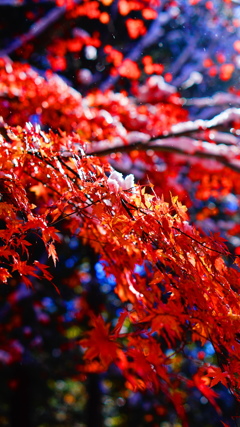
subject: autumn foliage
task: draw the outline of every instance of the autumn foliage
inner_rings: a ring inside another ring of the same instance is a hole
[[[60,36],[50,41],[46,49],[49,68],[44,74],[31,65],[31,48],[24,53],[30,64],[4,56],[0,61],[0,110],[1,114],[0,175],[0,234],[0,282],[14,286],[21,282],[29,289],[39,282],[49,282],[59,292],[54,274],[66,236],[75,237],[93,250],[100,260],[106,275],[115,281],[114,291],[121,306],[117,321],[106,320],[104,309],[95,311],[83,294],[81,301],[79,321],[84,321],[87,326],[74,343],[80,348],[82,359],[77,369],[80,381],[86,379],[89,374],[105,372],[114,365],[124,378],[126,388],[133,391],[162,393],[173,406],[184,427],[189,424],[184,410],[188,394],[195,387],[211,403],[221,418],[221,411],[215,386],[221,382],[240,402],[240,297],[239,224],[233,213],[220,206],[227,200],[238,202],[240,191],[239,182],[240,160],[239,138],[240,115],[239,108],[227,105],[229,99],[238,100],[239,91],[232,89],[212,97],[213,106],[222,106],[210,117],[192,117],[188,102],[178,91],[172,80],[172,72],[146,52],[140,60],[124,53],[119,46],[106,43],[102,51],[110,84],[97,88],[91,86],[92,72],[84,71],[90,87],[83,96],[55,71],[67,72],[68,57],[86,49],[90,46],[96,50],[103,47],[99,32],[74,31],[71,37]],[[157,20],[161,13],[159,1],[121,1],[117,5],[117,12],[124,21],[128,39],[134,42],[148,33],[150,22]],[[115,1],[58,1],[55,6],[62,7],[69,21],[83,17],[108,25],[111,18],[110,9]],[[203,71],[209,78],[216,76],[223,82],[230,80],[235,70],[233,53],[232,62],[220,54],[214,58],[202,57]],[[218,226],[206,227],[206,221],[212,225],[221,211],[233,219],[226,222],[224,239]],[[210,363],[205,357],[204,346],[209,342],[215,350],[217,364]],[[183,375],[178,364],[179,358],[194,364],[194,373]],[[195,356],[184,350],[192,343],[200,350]],[[78,74],[78,85],[84,83],[83,67]],[[74,288],[77,275],[73,272],[68,284]],[[233,51],[239,53],[239,39],[232,43]],[[165,9],[178,14],[177,3]],[[212,10],[213,2],[206,2],[205,10]],[[127,86],[116,89],[118,79]],[[138,20],[131,16],[137,12]]]

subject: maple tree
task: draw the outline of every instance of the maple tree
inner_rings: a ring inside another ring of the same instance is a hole
[[[1,327],[1,361],[4,366],[11,366],[24,359],[26,350],[39,349],[44,339],[56,358],[67,350],[76,362],[66,368],[67,376],[83,381],[95,373],[100,374],[112,369],[121,374],[127,391],[162,394],[163,404],[154,403],[154,412],[163,420],[167,416],[165,408],[170,404],[183,426],[189,425],[186,405],[192,390],[196,390],[212,405],[219,420],[226,424],[215,386],[222,383],[239,402],[240,349],[239,294],[239,226],[238,222],[240,153],[239,146],[239,89],[231,86],[239,63],[239,20],[233,4],[222,2],[120,1],[59,1],[50,3],[37,2],[33,9],[22,2],[22,14],[35,23],[22,25],[24,34],[2,47],[0,63],[0,98],[1,128],[0,165],[1,283],[10,289],[6,302],[15,311],[8,325],[5,320]],[[108,292],[102,297],[90,278],[95,265],[115,297],[114,315],[108,308]],[[23,330],[25,349],[11,330],[19,327],[24,311],[18,302],[28,297],[34,309]],[[213,56],[215,42],[206,42],[211,31],[226,35],[227,44],[223,43]],[[42,285],[47,286],[56,305],[45,297],[31,294],[32,287],[42,292]],[[37,320],[43,330],[39,342],[29,326]],[[202,17],[208,17],[205,38],[198,40]],[[194,32],[192,39],[180,39],[187,23]],[[55,330],[59,334],[60,350],[50,345]],[[84,267],[84,250],[89,251],[90,267]],[[55,326],[52,335],[47,337],[46,330],[52,320]],[[60,294],[66,291],[77,293],[64,301]],[[154,417],[147,413],[144,422],[154,425]],[[9,387],[16,390],[19,380],[12,378]],[[215,353],[215,361],[208,357],[207,346]],[[70,271],[62,277],[61,263]],[[74,326],[69,329],[66,325],[68,315]],[[156,45],[164,48],[157,56]],[[6,2],[9,7],[19,2]],[[192,369],[183,369],[187,362]],[[171,63],[173,53],[178,58]],[[3,33],[7,29],[2,21]],[[220,84],[226,87],[219,91]],[[75,253],[68,257],[69,250]]]

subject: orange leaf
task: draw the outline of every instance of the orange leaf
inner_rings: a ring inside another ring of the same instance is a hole
[[[47,249],[48,253],[48,257],[52,257],[54,264],[55,268],[56,267],[56,263],[58,260],[58,258],[54,244],[51,242],[52,243],[48,244]]]

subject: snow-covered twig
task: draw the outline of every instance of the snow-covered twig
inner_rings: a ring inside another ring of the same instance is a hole
[[[146,134],[141,132],[129,132],[126,138],[128,141],[128,145],[122,143],[119,137],[112,141],[111,146],[109,146],[109,141],[102,141],[92,144],[88,151],[88,155],[106,156],[115,152],[127,153],[134,150],[145,151],[151,149],[155,151],[168,152],[205,159],[214,160],[236,171],[240,172],[240,148],[238,144],[238,139],[234,135],[221,132],[213,132],[213,140],[217,140],[218,144],[209,142],[203,140],[204,134],[203,130],[215,129],[219,127],[230,125],[235,121],[240,121],[240,109],[232,108],[221,113],[210,120],[199,120],[179,123],[171,127],[171,131],[162,135],[157,136],[153,138]],[[197,139],[192,136],[197,135]],[[229,140],[226,139],[229,135]]]
[[[94,156],[105,156],[114,153],[128,153],[134,150],[145,151],[152,150],[156,152],[167,152],[186,156],[198,159],[205,159],[210,161],[214,161],[214,167],[217,162],[237,172],[240,172],[240,148],[233,146],[227,146],[223,144],[216,145],[205,141],[199,141],[186,137],[182,137],[180,138],[170,138],[163,141],[160,139],[148,144],[137,143],[126,145],[121,145],[109,147],[105,149],[93,151],[89,150],[87,155]],[[209,168],[211,168],[211,163],[209,163]]]
[[[236,136],[230,133],[217,131],[213,129],[209,134],[208,137],[210,140],[211,141],[217,143],[215,144],[235,145],[239,145],[240,141],[240,139]],[[192,138],[203,140],[206,138],[205,132],[196,132],[196,134],[194,133],[190,136],[192,136]]]
[[[199,119],[194,121],[183,122],[172,126],[171,131],[164,134],[165,137],[181,135],[188,134],[193,132],[207,130],[220,127],[221,126],[225,126],[230,124],[236,121],[240,122],[240,108],[229,108],[222,112],[216,116],[209,120],[203,120]]]
[[[202,108],[212,106],[234,105],[239,106],[240,104],[240,96],[235,95],[230,93],[219,92],[217,93],[211,97],[196,98],[186,99],[184,105],[187,106],[195,106],[199,108]]]

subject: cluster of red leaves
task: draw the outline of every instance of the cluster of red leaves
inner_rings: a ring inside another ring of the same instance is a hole
[[[139,80],[141,73],[140,68],[137,63],[129,59],[124,59],[123,53],[109,45],[104,46],[104,52],[107,54],[106,58],[107,62],[112,64],[113,67],[111,68],[110,73],[113,77],[114,76],[120,75],[121,77],[125,77],[131,80]],[[145,56],[142,60],[144,67],[143,71],[147,74],[151,75],[152,74],[160,75],[164,72],[164,67],[162,64],[154,63],[150,56]]]
[[[181,102],[177,94],[164,93],[158,86],[158,82],[151,79],[144,85],[135,87],[136,101],[130,99],[124,94],[115,95],[111,90],[105,95],[100,92],[90,94],[87,98],[83,109],[81,95],[72,89],[58,76],[50,72],[46,73],[46,78],[42,77],[28,65],[13,63],[1,59],[0,66],[0,90],[1,116],[9,123],[14,125],[18,124],[23,125],[31,115],[37,114],[41,123],[55,129],[59,128],[69,131],[79,128],[84,132],[84,123],[79,121],[85,118],[91,129],[86,134],[86,139],[93,141],[105,138],[106,134],[98,137],[91,134],[93,126],[98,120],[98,116],[101,116],[100,111],[104,109],[110,112],[112,116],[126,127],[126,131],[137,130],[157,135],[168,129],[172,124],[187,120],[187,111],[180,106]],[[138,97],[140,101],[155,104],[154,107],[137,105]],[[105,120],[105,128],[109,129],[118,126]],[[130,71],[127,65],[129,60],[125,60],[123,70]],[[119,136],[119,132],[115,129],[112,136]],[[99,132],[102,124],[98,123]]]
[[[227,380],[227,384],[238,398],[240,365],[240,351],[239,336],[240,322],[239,271],[224,264],[219,253],[227,253],[221,239],[216,236],[212,238],[202,237],[187,221],[186,209],[176,198],[172,198],[170,203],[165,202],[154,194],[150,195],[141,186],[134,186],[131,179],[112,174],[111,166],[98,158],[84,154],[84,144],[77,134],[67,135],[63,133],[46,133],[30,125],[24,128],[6,127],[7,137],[2,137],[0,154],[1,164],[0,190],[2,198],[0,216],[4,225],[1,230],[1,278],[3,282],[18,276],[30,287],[32,277],[51,279],[46,266],[29,257],[32,248],[27,235],[33,232],[43,243],[49,256],[57,263],[55,243],[59,239],[56,226],[59,221],[65,221],[65,228],[72,234],[79,236],[99,253],[106,266],[106,273],[117,277],[116,292],[122,302],[129,301],[132,305],[131,310],[122,314],[115,328],[105,324],[102,318],[90,315],[92,328],[79,344],[85,348],[85,365],[81,367],[82,372],[106,371],[110,363],[115,363],[126,377],[128,387],[137,390],[150,389],[163,390],[179,411],[183,409],[176,398],[180,382],[189,387],[196,386],[215,406],[214,395],[204,378],[216,378],[212,383]],[[213,368],[203,365],[192,381],[179,375],[173,367],[175,358],[165,354],[166,350],[174,348],[179,352],[178,343],[187,344],[190,336],[193,341],[204,343],[208,339],[219,354],[224,355],[221,368],[225,372],[223,377]],[[126,317],[132,326],[132,332],[120,333]],[[146,271],[144,276],[135,272],[135,265],[142,265]],[[163,299],[163,294],[168,295],[167,301]]]
[[[143,65],[144,63],[144,72],[151,75],[153,74],[160,75],[162,74],[164,70],[164,66],[162,64],[154,63],[153,64],[153,60],[151,56],[147,55],[142,60]]]
[[[146,32],[146,28],[143,21],[138,19],[132,19],[130,18],[126,20],[126,26],[128,33],[129,37],[132,39],[136,39],[141,36],[143,36]]]
[[[206,70],[208,75],[213,78],[217,77],[221,80],[225,82],[230,80],[233,76],[234,72],[238,69],[239,56],[240,48],[240,41],[236,39],[233,43],[233,52],[231,56],[227,55],[227,51],[217,51],[213,56],[204,58],[203,62],[203,66]],[[233,19],[232,23],[231,32],[236,31],[240,24],[238,19]]]
[[[129,38],[133,40],[139,39],[145,35],[147,31],[147,27],[149,22],[157,18],[157,11],[160,5],[160,1],[118,1],[118,12],[127,31]],[[50,67],[54,72],[58,71],[63,72],[67,70],[69,53],[76,59],[76,54],[81,55],[82,49],[85,45],[100,47],[100,37],[94,35],[92,36],[80,34],[70,39],[58,38],[48,45],[46,49],[48,53],[47,57]],[[57,6],[65,6],[67,10],[67,19],[74,20],[84,17],[90,20],[96,20],[101,24],[105,25],[109,23],[113,24],[111,14],[112,0],[103,0],[99,1],[91,0],[85,0],[81,2],[75,2],[71,0],[57,0]],[[113,66],[110,73],[112,75],[119,75],[122,77],[135,80],[139,79],[141,74],[138,65],[133,61],[126,59],[121,63],[121,67],[118,70],[119,64],[115,65],[113,60]],[[31,55],[31,49],[28,44],[28,49],[25,49],[25,56]],[[131,18],[131,13],[138,14],[138,20],[134,14]],[[18,55],[22,56],[21,51]]]
[[[187,112],[181,105],[181,101],[178,95],[165,92],[159,87],[157,79],[151,78],[145,84],[140,86],[136,83],[135,91],[136,99],[130,98],[124,93],[119,94],[109,91],[105,94],[98,91],[91,93],[83,100],[80,94],[72,89],[59,77],[48,72],[45,79],[27,65],[7,62],[2,59],[0,71],[0,104],[2,117],[8,123],[12,125],[18,124],[23,125],[32,116],[37,115],[41,124],[46,125],[54,129],[60,128],[66,131],[76,131],[86,143],[89,151],[99,151],[107,147],[111,149],[116,145],[126,145],[131,141],[138,142],[138,131],[154,137],[170,129],[173,124],[187,120]],[[159,158],[158,154],[154,156],[149,152],[141,152],[133,150],[128,156],[133,168],[141,169],[147,165],[147,176],[154,175],[158,166]],[[167,196],[171,187],[172,173],[168,173],[161,175],[164,185],[160,191],[164,190]],[[126,156],[121,154],[114,157],[124,163]],[[172,175],[176,176],[177,172],[175,167]],[[161,185],[161,179],[158,184],[160,189]]]
[[[33,115],[38,115],[41,119],[41,123],[55,128],[59,127],[68,131],[72,130],[76,125],[76,123],[83,114],[81,95],[67,86],[62,79],[50,72],[47,73],[46,79],[42,77],[27,64],[17,64],[1,59],[0,64],[0,77],[1,115],[9,124],[16,125],[23,125]]]
[[[70,52],[78,56],[82,51],[85,46],[93,46],[96,48],[100,47],[99,33],[94,33],[92,38],[85,31],[77,30],[71,39],[63,39],[59,38],[54,40],[48,47],[48,54],[47,58],[53,71],[63,71],[67,69],[67,64],[66,55]]]
[[[148,20],[155,19],[157,15],[157,11],[156,10],[160,5],[160,1],[158,0],[145,0],[141,2],[133,0],[131,1],[123,0],[119,0],[118,5],[119,13],[124,16],[126,16],[133,11],[141,11],[143,18]]]
[[[123,312],[116,326],[106,325],[101,316],[97,317],[89,311],[91,330],[79,343],[85,350],[84,356],[85,364],[79,368],[82,373],[105,371],[112,362],[124,373],[127,387],[133,390],[153,389],[162,391],[174,404],[179,415],[184,419],[183,405],[186,387],[196,387],[216,406],[214,392],[209,388],[219,381],[231,388],[232,392],[239,398],[240,351],[239,346],[239,273],[237,268],[227,268],[220,255],[228,254],[219,236],[204,238],[187,222],[186,208],[175,198],[168,197],[168,204],[155,193],[169,192],[185,160],[176,154],[139,149],[139,139],[143,134],[154,138],[172,130],[172,125],[187,120],[187,114],[177,93],[157,76],[149,78],[144,85],[135,84],[135,100],[125,94],[93,92],[84,99],[61,79],[50,73],[44,79],[28,66],[2,61],[0,71],[0,102],[3,118],[13,125],[37,114],[40,123],[52,127],[55,132],[44,133],[39,126],[9,127],[2,123],[0,158],[0,181],[1,259],[0,276],[3,283],[19,280],[31,287],[32,278],[52,280],[47,267],[32,257],[33,251],[29,235],[35,234],[37,240],[42,241],[49,258],[56,264],[58,259],[56,244],[60,238],[57,227],[58,222],[63,221],[67,233],[78,236],[100,254],[107,274],[117,277],[116,293],[123,303],[130,302],[132,309]],[[221,358],[221,371],[204,363],[199,356],[201,367],[193,379],[188,379],[178,373],[176,359],[189,340],[201,342],[210,341]],[[199,183],[198,196],[203,200],[221,190],[226,195],[233,190],[239,194],[238,182],[234,172],[223,180],[219,173],[224,167],[207,171],[199,160],[199,167],[189,170],[189,179]],[[157,184],[150,195],[140,186],[134,186],[130,177],[125,180],[119,175],[111,175],[112,169],[104,156],[109,155],[112,163],[117,162],[119,167],[138,168]],[[188,194],[176,183],[175,188],[182,199]],[[131,325],[128,333],[121,333],[125,320]],[[135,265],[141,265],[145,271],[144,275],[137,274]],[[127,147],[133,144],[132,148],[121,154],[116,147]],[[201,213],[207,217],[215,214],[210,209]],[[161,161],[168,167],[161,171]],[[174,353],[170,357],[168,351],[173,349]]]
[[[105,6],[106,7],[111,6],[112,2],[112,0],[103,0],[99,1],[93,0],[84,0],[81,4],[73,5],[73,6],[69,11],[69,17],[75,19],[80,16],[88,17],[90,19],[98,19],[101,23],[106,24],[109,22],[110,18],[108,12],[101,10],[101,6]]]
[[[87,308],[85,313],[90,320],[90,329],[79,343],[83,351],[84,364],[79,367],[81,374],[106,371],[113,362],[126,377],[126,386],[132,390],[161,390],[173,403],[178,414],[186,425],[184,406],[187,388],[195,387],[220,411],[215,402],[216,394],[211,388],[219,382],[230,388],[239,400],[240,350],[239,261],[231,269],[225,265],[221,255],[229,256],[220,236],[204,237],[188,223],[186,209],[177,198],[168,195],[173,189],[182,201],[189,202],[188,192],[178,180],[179,173],[186,165],[186,157],[178,154],[170,147],[158,151],[154,145],[148,146],[149,139],[164,138],[174,124],[187,121],[188,114],[180,97],[172,86],[165,84],[172,81],[172,73],[166,73],[163,80],[164,67],[148,55],[143,57],[141,66],[124,55],[119,46],[106,45],[104,49],[106,61],[112,65],[110,75],[130,79],[133,99],[123,93],[92,91],[84,99],[60,78],[50,72],[43,77],[28,66],[0,59],[0,106],[3,119],[0,153],[0,222],[1,256],[0,279],[3,283],[21,281],[29,287],[35,279],[53,280],[46,265],[33,258],[32,235],[43,245],[48,256],[56,266],[58,259],[57,244],[61,238],[57,226],[60,220],[67,234],[76,235],[100,254],[107,275],[113,275],[117,280],[115,291],[123,304],[127,303],[128,310],[123,310],[116,325],[106,324],[102,316],[96,316]],[[192,159],[187,166],[196,165],[184,170],[185,176],[197,185],[196,196],[204,202],[211,197],[227,196],[231,192],[240,193],[236,172],[231,171],[223,177],[227,169],[221,165],[209,166],[201,160]],[[157,17],[160,2],[156,0],[129,1],[118,0],[118,9],[130,39],[135,42],[146,34],[149,22]],[[57,38],[47,46],[47,58],[53,71],[64,71],[67,67],[67,57],[70,53],[78,57],[86,46],[100,47],[100,33],[88,34],[78,29],[70,39]],[[204,345],[207,340],[213,345],[220,361],[220,368],[204,363],[202,355],[198,356],[199,369],[191,379],[178,371],[178,357],[183,357],[182,350],[192,340]],[[84,17],[112,25],[110,11],[112,0],[91,1],[56,0],[57,6],[66,6],[68,20]],[[231,62],[219,51],[213,58],[204,58],[203,65],[209,75],[228,82],[234,74],[236,58]],[[112,169],[107,160],[124,172],[131,170],[145,183],[148,178],[156,185],[147,190],[142,186],[134,186],[131,175],[124,179]],[[219,214],[216,207],[207,206],[196,216],[200,220]],[[53,131],[43,132],[40,126],[24,125],[32,117],[47,129],[52,127]],[[141,67],[146,75],[156,74],[140,85]],[[239,226],[229,229],[229,234],[239,234]],[[204,139],[218,146],[210,138],[205,131]],[[211,11],[214,7],[211,1],[204,6]],[[143,268],[144,274],[137,273],[136,264]],[[234,50],[239,53],[239,41],[235,41]],[[126,333],[124,327],[125,321],[129,325]],[[195,5],[199,1],[193,0],[190,4]],[[166,202],[159,195],[164,193]],[[233,129],[240,125],[233,123]]]
[[[214,77],[218,76],[222,81],[227,81],[231,79],[232,75],[235,70],[235,65],[231,62],[232,63],[227,63],[224,54],[219,54],[216,55],[216,57],[217,63],[215,64],[211,58],[207,58],[203,61],[203,65],[208,71],[209,76],[214,78]]]
[[[154,138],[172,130],[170,126],[188,120],[188,113],[182,106],[182,101],[177,93],[166,88],[162,76],[153,76],[148,79],[145,84],[139,85],[137,81],[133,89],[135,98],[129,98],[125,92],[117,94],[111,91],[104,94],[99,91],[93,92],[83,99],[80,94],[68,86],[60,77],[48,72],[45,78],[41,76],[27,65],[12,63],[2,59],[0,65],[0,103],[2,118],[11,125],[23,125],[32,116],[37,116],[40,123],[54,129],[60,128],[68,132],[76,131],[86,143],[87,152],[96,152],[100,155],[102,151],[108,149],[113,163],[117,161],[124,168],[126,160],[129,168],[133,169],[142,178],[147,177],[155,183],[155,190],[159,195],[163,193],[167,199],[173,188],[186,205],[191,203],[186,191],[178,181],[179,172],[185,163],[185,159],[175,154],[149,150],[139,150],[140,146],[132,147],[131,152],[114,154],[117,146],[139,143],[140,133]],[[236,172],[227,170],[223,181],[222,176],[225,167],[216,163],[216,167],[212,164],[209,169],[209,162],[195,159],[195,167],[189,169],[188,177],[198,185],[197,196],[200,200],[206,200],[212,196],[219,196],[223,197],[233,191],[237,194],[240,192]],[[106,50],[107,55],[112,55],[116,61],[122,59],[115,55],[116,51],[109,46]],[[214,144],[205,131],[204,138]],[[149,60],[144,57],[145,64],[149,65]],[[156,180],[156,171],[160,172]]]

